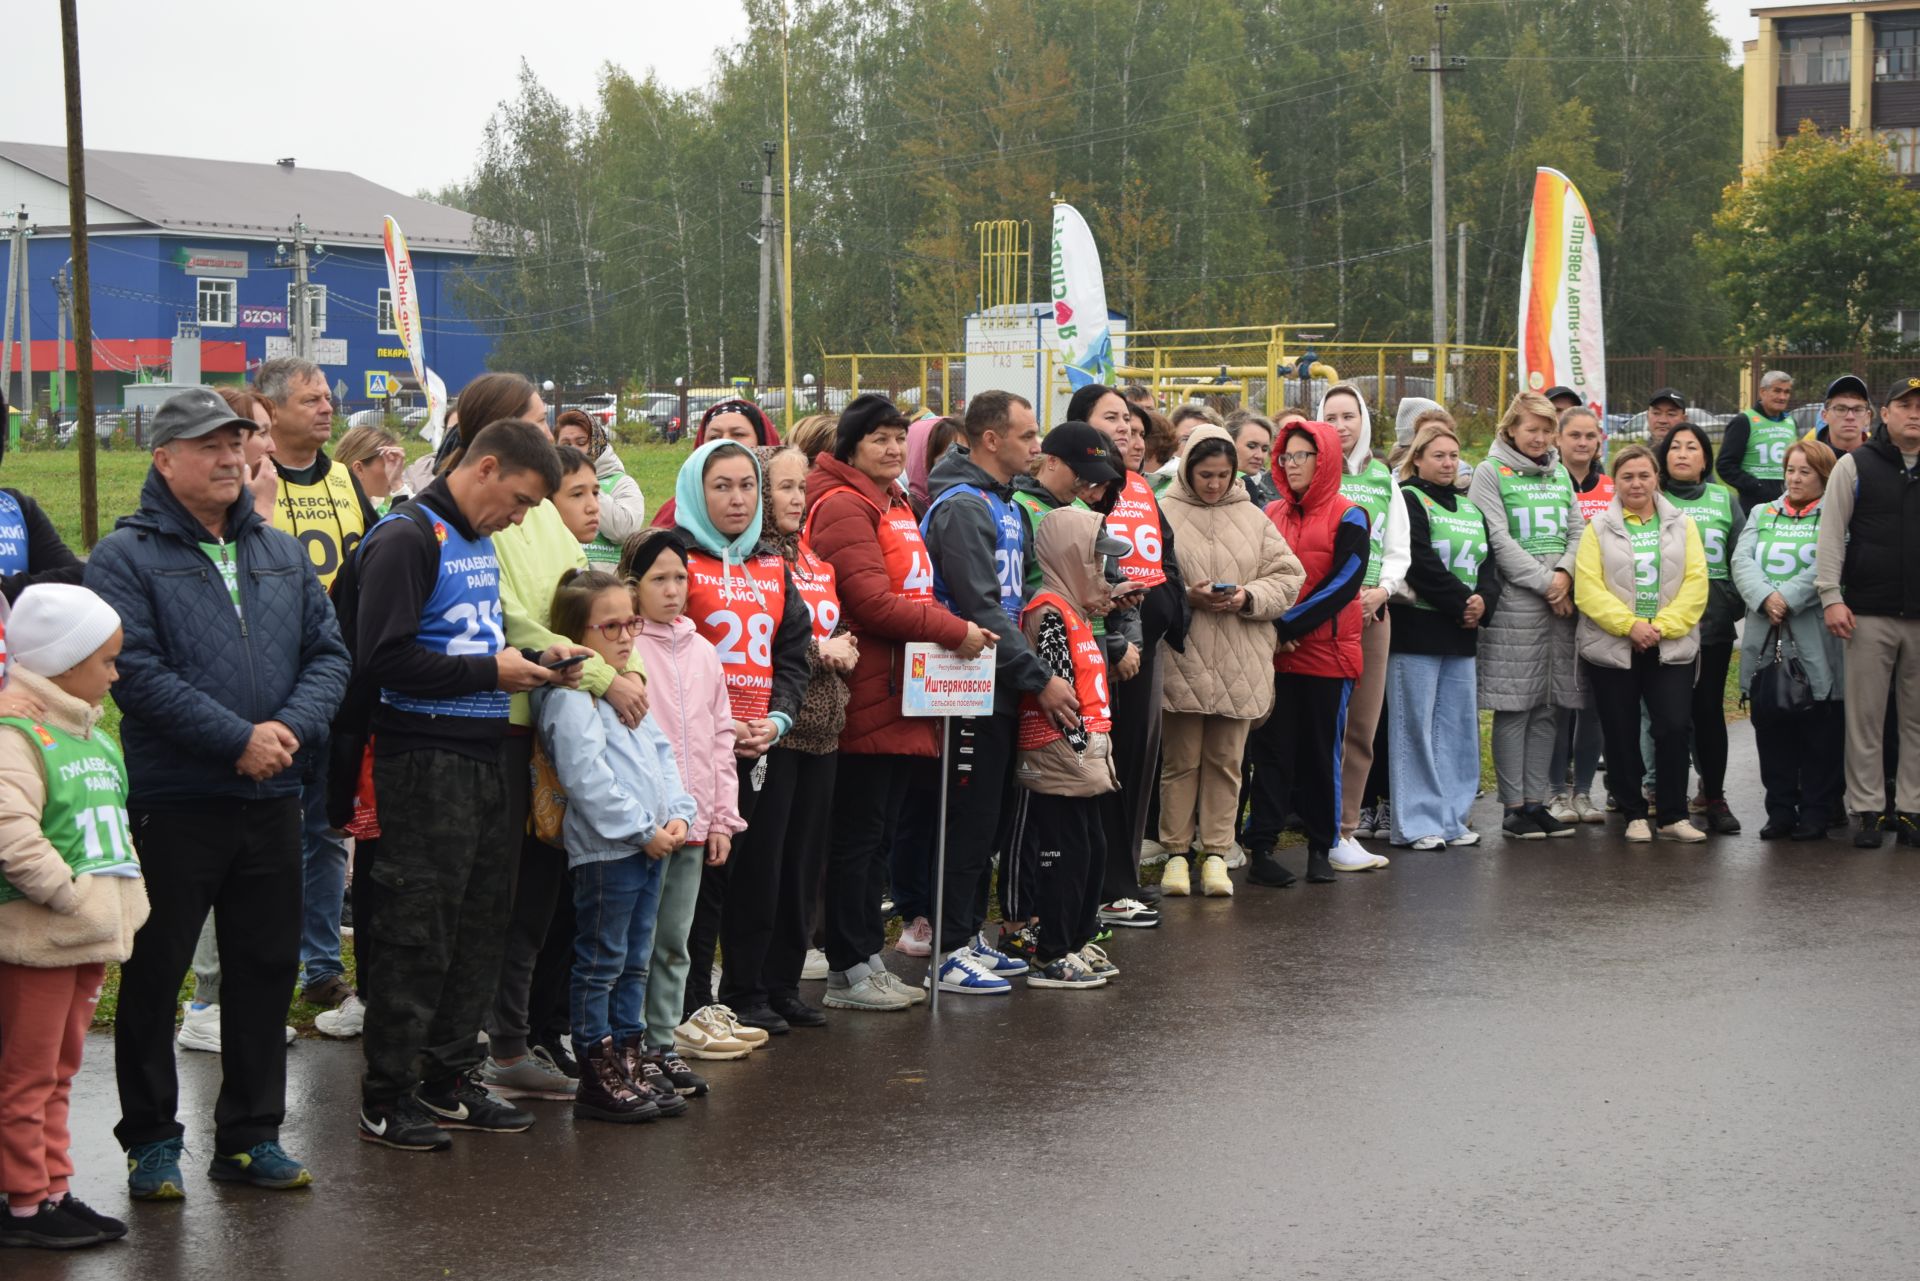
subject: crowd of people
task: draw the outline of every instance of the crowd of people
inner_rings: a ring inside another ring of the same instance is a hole
[[[1115,932],[1160,926],[1169,898],[1272,888],[1378,871],[1396,850],[1471,846],[1485,710],[1504,840],[1561,838],[1616,811],[1626,840],[1695,843],[1742,830],[1729,799],[1725,688],[1737,643],[1763,781],[1764,839],[1819,840],[1854,816],[1856,846],[1920,845],[1920,720],[1895,711],[1920,699],[1920,377],[1898,379],[1878,401],[1852,376],[1828,386],[1820,432],[1802,436],[1787,415],[1791,380],[1769,373],[1717,451],[1676,390],[1651,398],[1648,443],[1607,442],[1602,421],[1567,388],[1515,395],[1477,465],[1443,405],[1406,399],[1385,442],[1359,386],[1335,383],[1308,414],[1159,406],[1145,389],[1082,386],[1048,431],[1020,395],[981,391],[959,416],[913,420],[875,393],[781,431],[750,399],[707,408],[669,499],[654,512],[591,417],[549,411],[530,380],[495,372],[462,389],[443,445],[411,468],[398,438],[368,426],[333,441],[334,406],[319,367],[279,358],[246,389],[183,391],[155,414],[140,505],[83,562],[28,494],[0,489],[0,653],[0,1244],[71,1249],[127,1233],[74,1195],[68,1100],[107,963],[121,966],[113,1051],[132,1198],[186,1195],[175,1048],[221,1054],[208,1178],[297,1189],[314,1175],[282,1147],[290,991],[323,1008],[316,1029],[363,1044],[359,1138],[403,1152],[447,1150],[451,1131],[524,1132],[548,1099],[586,1120],[628,1124],[684,1115],[710,1087],[691,1062],[737,1058],[838,1014],[905,1013],[937,989],[960,997],[1103,989],[1121,975]],[[902,714],[907,644],[992,664],[994,712],[942,722]],[[887,953],[928,960],[919,982],[896,973]],[[933,858],[945,769],[945,865]],[[109,696],[121,712],[118,741],[100,728]]]

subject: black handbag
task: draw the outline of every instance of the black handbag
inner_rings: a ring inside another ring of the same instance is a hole
[[[1773,625],[1762,647],[1763,659],[1751,681],[1748,695],[1752,719],[1757,724],[1787,724],[1811,711],[1814,702],[1809,681],[1791,634],[1785,634],[1785,649],[1782,644],[1782,627]]]

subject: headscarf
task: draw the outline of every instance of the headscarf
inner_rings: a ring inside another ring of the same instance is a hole
[[[747,447],[731,441],[716,441],[698,446],[683,465],[676,478],[675,495],[676,504],[675,525],[689,537],[694,545],[721,559],[724,565],[738,565],[760,545],[765,498],[757,496],[754,514],[744,530],[732,538],[722,535],[710,518],[704,493],[704,476],[708,459],[718,451],[731,448],[739,451],[753,462],[757,484],[764,484],[761,462]]]

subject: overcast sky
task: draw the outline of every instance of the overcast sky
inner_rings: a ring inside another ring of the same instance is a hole
[[[437,188],[470,175],[486,120],[512,89],[522,57],[549,89],[576,106],[593,100],[598,67],[609,60],[640,76],[650,67],[669,85],[688,88],[704,80],[717,50],[739,38],[746,24],[740,0],[550,0],[546,3],[349,0],[295,5],[279,0],[192,0],[156,8],[150,0],[80,0],[86,138],[90,147],[268,163],[289,155],[307,167],[349,170],[404,192]],[[10,141],[55,144],[65,142],[58,7],[54,0],[10,0],[0,136]],[[1709,0],[1720,28],[1739,59],[1739,42],[1753,35],[1750,0]]]

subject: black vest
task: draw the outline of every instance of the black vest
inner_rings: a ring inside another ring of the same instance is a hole
[[[1882,430],[1852,454],[1857,470],[1854,512],[1848,530],[1849,538],[1842,579],[1847,606],[1856,614],[1920,619],[1920,472],[1907,472],[1900,454]]]

